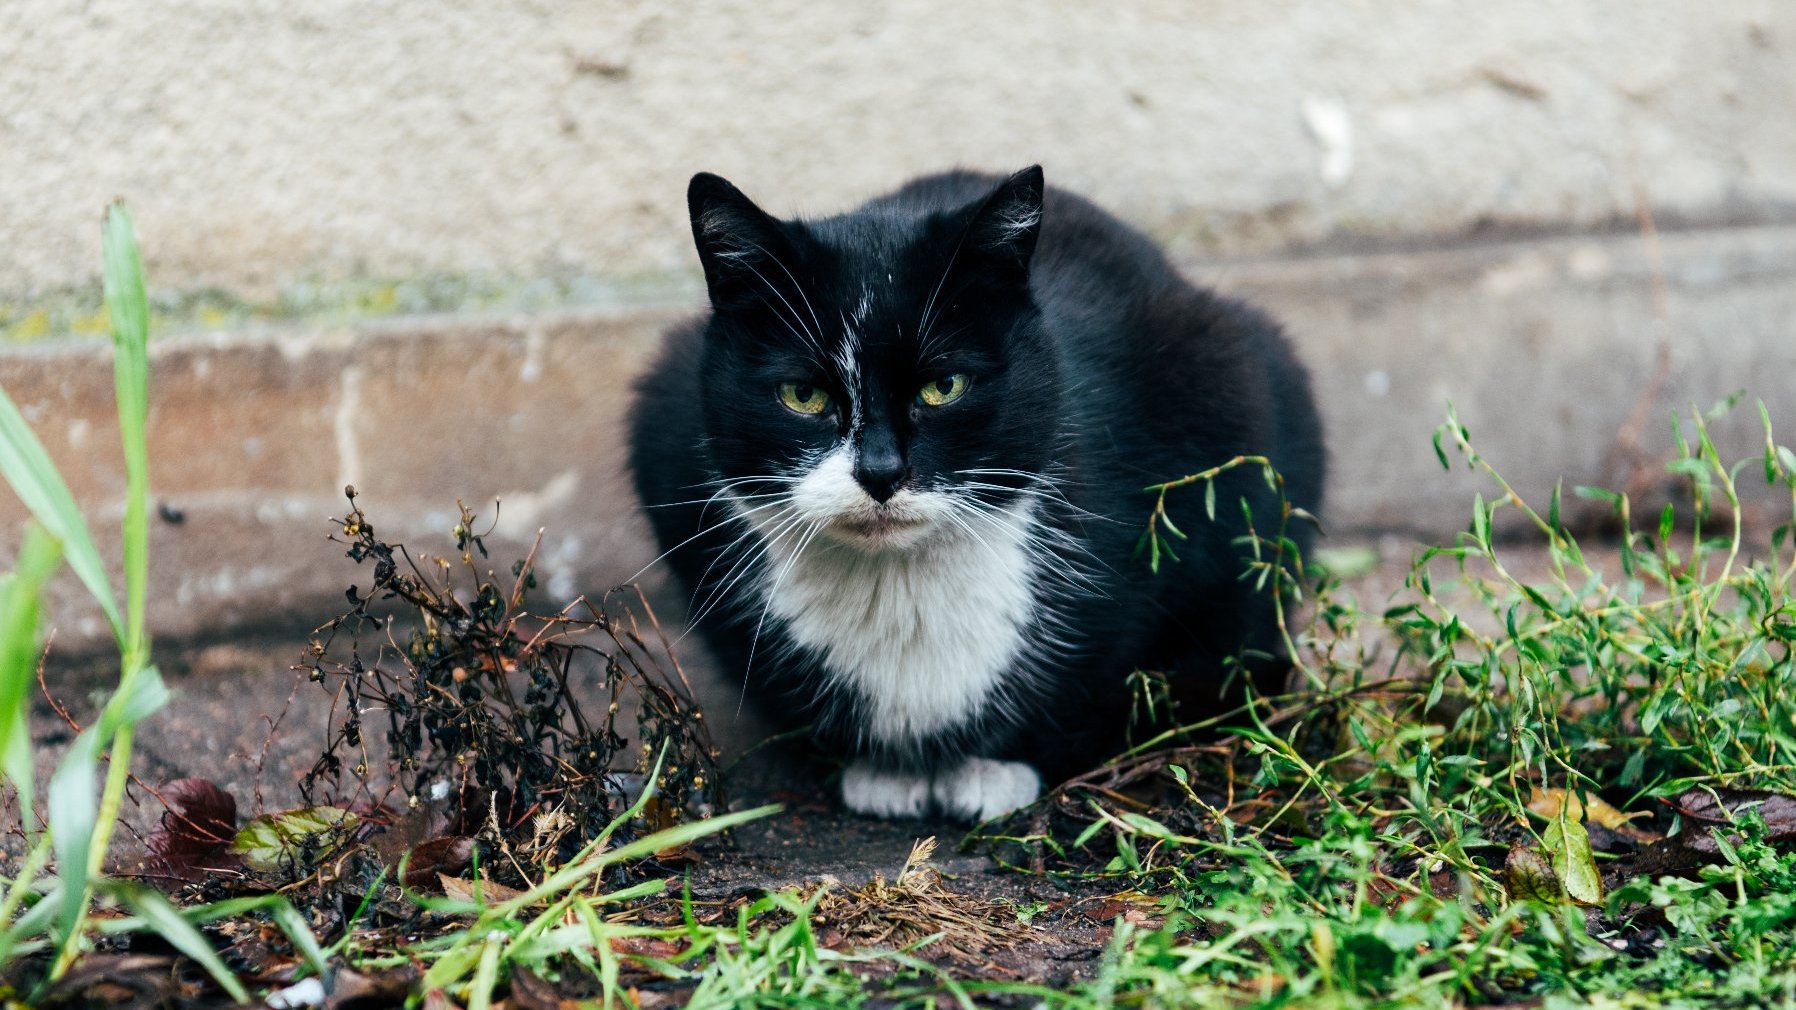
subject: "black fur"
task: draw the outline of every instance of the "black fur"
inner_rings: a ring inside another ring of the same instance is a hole
[[[1283,474],[1291,502],[1314,514],[1321,504],[1325,452],[1307,375],[1276,325],[1256,310],[1191,286],[1147,238],[1076,195],[1043,187],[1039,168],[1005,178],[960,171],[920,178],[847,214],[815,220],[779,222],[716,176],[695,176],[688,199],[714,311],[670,331],[658,362],[640,382],[632,419],[635,482],[670,562],[700,606],[717,601],[699,625],[709,644],[761,709],[786,725],[813,724],[822,743],[845,755],[867,751],[854,698],[819,673],[817,658],[787,643],[745,578],[726,589],[724,576],[741,556],[724,548],[740,531],[721,503],[655,506],[707,498],[718,480],[770,473],[842,437],[851,419],[802,417],[778,405],[771,390],[795,378],[840,386],[839,368],[807,345],[801,330],[821,331],[833,352],[849,317],[868,293],[859,358],[866,389],[862,458],[884,457],[906,480],[951,484],[954,470],[979,466],[1052,474],[1060,496],[1044,498],[1041,518],[1067,535],[1056,551],[1072,575],[1050,588],[1064,626],[1031,628],[1038,647],[1002,703],[946,733],[879,749],[872,758],[915,769],[970,755],[1029,761],[1051,782],[1101,760],[1120,740],[1127,714],[1127,674],[1139,668],[1175,671],[1184,715],[1219,704],[1226,660],[1245,651],[1266,656],[1247,665],[1264,688],[1283,675],[1270,599],[1243,580],[1241,497],[1267,532],[1276,527],[1277,503],[1254,468],[1219,482],[1216,521],[1205,518],[1201,487],[1170,497],[1172,519],[1192,538],[1156,575],[1132,555],[1153,503],[1143,487],[1246,454],[1267,454]],[[974,376],[963,399],[926,417],[909,405],[919,384],[948,371]],[[938,314],[930,360],[918,361],[918,335],[933,294]],[[980,492],[995,503],[1030,491],[1023,481],[984,479],[1016,490]],[[1288,533],[1302,546],[1312,535],[1300,521]]]

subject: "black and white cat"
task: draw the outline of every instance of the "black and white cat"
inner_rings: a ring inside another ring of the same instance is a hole
[[[1098,762],[1122,739],[1131,670],[1169,670],[1186,704],[1213,708],[1222,700],[1226,664],[1245,654],[1250,675],[1274,687],[1284,675],[1270,598],[1244,580],[1242,499],[1270,526],[1279,506],[1257,470],[1232,472],[1218,484],[1216,520],[1206,519],[1201,488],[1169,500],[1171,519],[1192,539],[1156,574],[1132,554],[1153,503],[1144,486],[1246,454],[1269,455],[1284,477],[1290,502],[1314,513],[1322,495],[1325,450],[1307,376],[1275,324],[1254,310],[1190,286],[1148,239],[1077,196],[1045,186],[1039,166],[1002,178],[961,171],[923,177],[842,216],[779,221],[716,175],[696,175],[687,198],[713,311],[671,331],[634,404],[632,462],[639,493],[674,569],[693,593],[692,617],[748,697],[783,724],[810,725],[823,745],[850,759],[841,787],[847,807],[880,816],[946,815],[980,821],[1033,801],[1044,784]]]

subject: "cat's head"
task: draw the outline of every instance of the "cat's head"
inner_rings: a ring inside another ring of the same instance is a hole
[[[688,190],[691,221],[713,308],[700,365],[708,447],[727,499],[768,537],[816,534],[871,552],[904,550],[1019,518],[1038,489],[1058,434],[1058,372],[1029,283],[1044,199],[1042,170],[1035,166],[1000,181],[956,176],[947,191],[972,195],[963,203],[937,193],[898,194],[836,218],[777,220],[717,175],[698,174]]]

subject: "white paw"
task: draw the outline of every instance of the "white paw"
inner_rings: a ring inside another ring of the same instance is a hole
[[[930,780],[925,776],[884,771],[867,762],[855,762],[845,770],[842,781],[843,803],[852,811],[884,818],[917,818],[923,816],[930,792]]]
[[[957,768],[938,773],[932,784],[932,795],[938,807],[950,816],[977,823],[1005,814],[1033,802],[1041,792],[1041,778],[1029,764],[975,757],[968,759]]]

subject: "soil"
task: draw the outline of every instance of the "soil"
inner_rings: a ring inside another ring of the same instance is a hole
[[[876,879],[896,880],[917,840],[933,836],[941,843],[931,864],[941,872],[941,888],[977,901],[997,903],[1031,920],[1007,928],[1004,942],[985,949],[982,974],[1058,985],[1093,970],[1118,916],[1150,917],[1153,908],[1133,905],[1099,881],[1071,882],[1002,871],[984,854],[958,850],[963,828],[950,822],[886,822],[846,814],[835,803],[828,771],[770,748],[758,752],[731,780],[732,807],[780,801],[783,812],[736,831],[733,846],[706,852],[690,872],[690,891],[697,901],[726,903],[761,892],[833,881],[850,892]],[[332,696],[290,668],[304,653],[303,638],[274,636],[219,644],[156,643],[156,660],[176,700],[139,728],[133,764],[137,780],[115,848],[116,865],[127,873],[142,866],[144,837],[163,812],[154,790],[163,782],[187,776],[209,778],[237,798],[240,817],[299,806],[298,783],[323,748]],[[31,722],[41,784],[73,732],[68,718],[85,725],[117,672],[111,664],[59,656],[53,651],[45,677],[56,703],[40,696]],[[1376,554],[1377,563],[1353,575],[1346,586],[1366,609],[1373,609],[1400,586],[1414,548],[1404,541],[1355,544]],[[1544,550],[1518,546],[1508,560],[1519,574],[1547,567]]]

